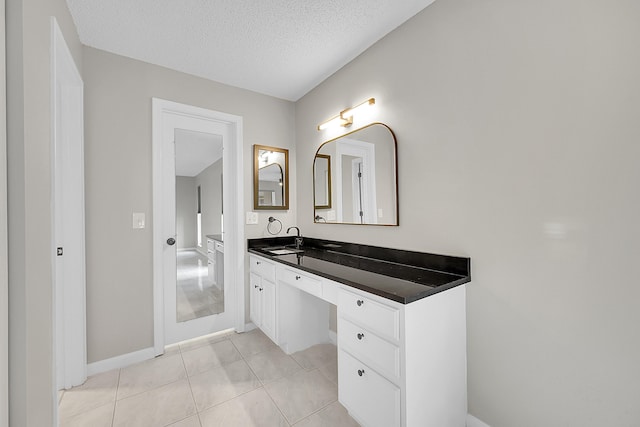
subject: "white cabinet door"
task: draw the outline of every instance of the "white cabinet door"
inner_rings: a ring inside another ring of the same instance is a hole
[[[263,278],[261,284],[260,292],[262,301],[262,323],[261,327],[264,333],[276,343],[276,284]]]
[[[400,389],[395,385],[385,379],[368,366],[340,349],[338,362],[339,378],[339,400],[357,421],[368,427],[399,427],[401,423],[400,394]]]
[[[261,277],[254,273],[250,273],[250,318],[257,327],[261,327],[262,321],[262,293],[260,292],[261,282]]]

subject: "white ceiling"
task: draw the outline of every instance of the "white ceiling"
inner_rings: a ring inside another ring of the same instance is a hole
[[[221,136],[212,134],[187,130],[175,129],[175,158],[176,176],[195,177],[212,164],[222,157],[222,152],[223,140]]]
[[[242,88],[293,101],[297,100],[374,43],[433,2],[433,0],[67,0],[82,43],[89,46]]]

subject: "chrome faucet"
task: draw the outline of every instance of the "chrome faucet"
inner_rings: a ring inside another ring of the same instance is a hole
[[[303,244],[303,237],[301,236],[300,229],[296,226],[292,226],[287,229],[287,233],[288,235],[291,229],[296,229],[297,231],[297,235],[295,239],[295,248],[299,250]]]

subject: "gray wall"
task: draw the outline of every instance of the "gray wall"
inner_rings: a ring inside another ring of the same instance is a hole
[[[252,210],[252,145],[257,144],[288,148],[294,158],[294,105],[290,102],[224,85],[84,46],[83,50],[85,90],[85,161],[87,268],[87,310],[88,362],[94,362],[150,347],[153,343],[152,253],[151,100],[155,97],[237,115],[243,116],[244,164],[243,200],[246,210]],[[260,212],[260,224],[245,226],[246,238],[265,236],[268,215],[276,215],[286,226],[294,224],[296,214],[294,209],[287,212]],[[131,230],[131,212],[146,212],[148,228],[142,230]],[[295,162],[291,162],[292,192],[295,196]],[[117,242],[115,249],[104,242]],[[244,286],[248,286],[248,274]],[[294,196],[291,205],[296,205]]]
[[[6,142],[6,83],[5,52],[5,0],[0,0],[0,81],[5,82],[5,84],[0,86],[0,427],[8,427],[8,385],[9,381],[8,376],[8,295],[7,232],[7,181]]]
[[[197,225],[196,221],[197,205],[197,191],[194,177],[176,176],[176,244],[178,249],[189,248],[196,248],[197,244]]]
[[[203,252],[207,253],[207,242],[206,235],[211,234],[221,234],[222,197],[222,183],[223,163],[222,158],[208,167],[195,177],[195,185],[201,187],[202,231]]]
[[[52,394],[54,386],[52,311],[53,302],[52,291],[51,168],[50,51],[51,15],[56,17],[78,67],[82,72],[82,49],[65,0],[6,0],[7,50],[7,136],[9,280],[9,354],[10,426],[51,426],[54,411]]]
[[[469,412],[494,427],[527,426],[630,426],[638,424],[640,387],[640,289],[633,273],[640,250],[640,176],[639,77],[640,3],[631,1],[589,2],[578,0],[505,1],[439,0],[378,43],[296,103],[297,164],[303,172],[312,166],[314,152],[323,140],[336,135],[316,131],[317,123],[372,96],[376,98],[375,119],[386,123],[397,133],[399,151],[400,227],[368,227],[313,224],[311,172],[298,176],[298,221],[306,234],[331,239],[472,257],[472,279],[467,295]]]

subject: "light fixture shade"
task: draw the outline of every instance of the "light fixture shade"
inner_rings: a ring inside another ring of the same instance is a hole
[[[339,115],[320,124],[317,128],[319,131],[332,127],[343,126],[347,126],[351,125],[353,121],[352,118],[347,118],[349,119],[344,118]]]
[[[331,127],[344,126],[342,127],[350,126],[353,122],[353,116],[361,112],[371,106],[375,104],[375,98],[369,98],[369,99],[353,107],[348,108],[340,112],[340,114],[318,125],[317,129],[320,131]]]
[[[375,98],[369,98],[369,99],[358,105],[354,107],[349,108],[345,110],[340,113],[340,116],[345,119],[352,117],[356,114],[357,114],[363,110],[375,104]]]

